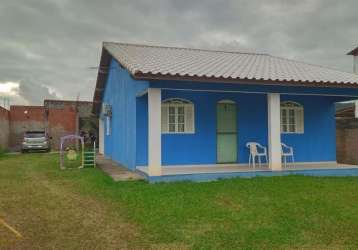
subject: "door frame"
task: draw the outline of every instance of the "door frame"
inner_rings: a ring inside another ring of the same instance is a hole
[[[225,99],[218,101],[216,104],[216,163],[219,164],[225,164],[238,163],[238,143],[238,130],[237,113],[238,107],[237,109],[237,104],[235,101],[227,99]],[[218,131],[218,105],[220,105],[221,104],[230,104],[235,106],[235,115],[234,119],[235,123],[235,132],[223,133],[220,134],[232,134],[235,135],[236,150],[235,155],[235,161],[225,162],[220,162],[218,161],[219,157],[219,150],[218,136],[220,133]]]

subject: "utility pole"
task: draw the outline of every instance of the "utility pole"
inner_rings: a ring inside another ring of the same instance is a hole
[[[76,134],[79,135],[79,101],[80,93],[78,92],[76,99],[75,109],[76,115]]]
[[[76,126],[75,130],[75,134],[79,136],[80,136],[79,131],[79,111],[78,113],[79,109],[79,101],[80,93],[78,92],[77,94],[75,106],[75,126]],[[79,147],[79,143],[77,139],[76,141],[76,148],[78,151]]]

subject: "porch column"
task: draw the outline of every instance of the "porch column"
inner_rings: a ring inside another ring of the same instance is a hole
[[[161,159],[161,89],[155,88],[149,88],[148,91],[148,171],[150,176],[159,176],[162,174]]]
[[[276,93],[267,93],[268,119],[268,140],[269,146],[268,144],[269,167],[273,170],[282,170],[281,147],[281,139],[280,116],[280,94]]]
[[[99,153],[103,155],[104,155],[104,123],[103,118],[101,115],[99,118],[99,129],[98,133],[99,145]]]

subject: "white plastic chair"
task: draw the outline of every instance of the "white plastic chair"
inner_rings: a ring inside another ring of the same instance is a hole
[[[256,157],[258,158],[258,162],[260,167],[261,167],[261,157],[264,157],[266,161],[266,163],[268,162],[267,157],[267,151],[266,147],[265,147],[260,144],[256,142],[248,142],[246,145],[246,147],[248,147],[250,152],[249,159],[249,165],[250,167],[252,163],[253,168],[255,168]]]
[[[294,161],[294,156],[293,147],[287,146],[286,144],[282,143],[281,144],[281,152],[285,168],[287,165],[287,160],[290,156],[293,163]]]

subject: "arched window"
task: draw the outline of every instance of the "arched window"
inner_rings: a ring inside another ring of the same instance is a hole
[[[173,98],[162,101],[162,105],[162,122],[161,120],[162,133],[194,133],[195,129],[194,114],[194,107],[193,103],[187,100],[178,98]]]
[[[298,103],[290,101],[286,101],[281,103],[281,133],[303,133],[304,131],[304,113],[303,106]]]

